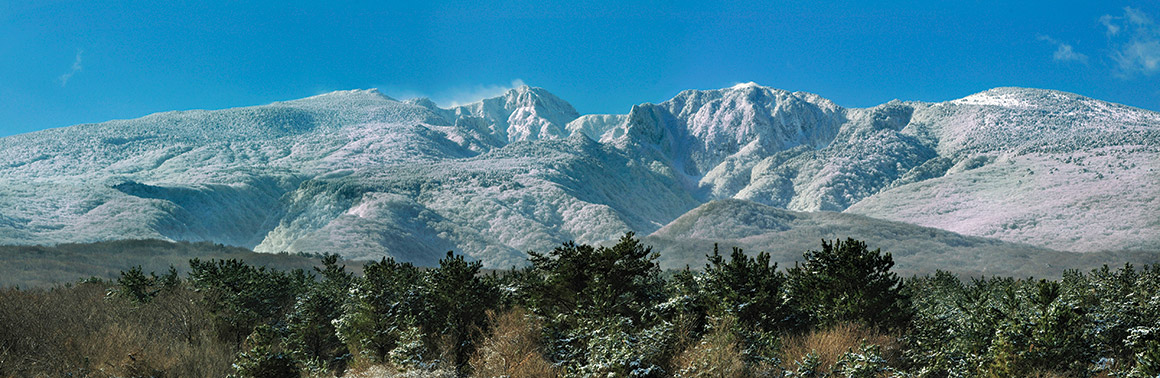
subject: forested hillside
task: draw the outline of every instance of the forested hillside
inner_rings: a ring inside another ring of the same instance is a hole
[[[1160,373],[1160,267],[1154,265],[1069,271],[1058,280],[999,278],[962,279],[944,272],[906,279],[893,273],[893,255],[852,239],[828,241],[802,254],[801,262],[785,269],[769,262],[770,255],[710,250],[705,268],[664,274],[656,262],[658,256],[629,233],[607,248],[568,242],[546,253],[532,253],[528,267],[504,273],[481,274],[481,264],[449,253],[431,270],[385,258],[366,265],[360,275],[352,274],[335,255],[325,256],[314,269],[276,270],[251,265],[234,259],[191,260],[189,273],[150,274],[136,267],[120,273],[116,280],[89,280],[52,289],[0,289],[0,376],[235,376],[246,377],[330,376],[723,377],[881,377],[1104,376],[1153,377]]]

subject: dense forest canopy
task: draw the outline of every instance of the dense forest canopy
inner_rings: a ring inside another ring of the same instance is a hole
[[[566,243],[546,253],[530,253],[530,266],[505,272],[481,272],[482,264],[449,252],[433,269],[385,259],[363,265],[361,274],[352,274],[336,255],[325,255],[314,269],[278,270],[230,259],[193,259],[186,275],[173,268],[158,275],[134,266],[113,280],[93,279],[51,289],[0,290],[0,376],[56,375],[89,376],[333,376],[399,372],[437,376],[681,377],[1078,376],[1154,377],[1160,370],[1160,266],[1101,268],[1089,272],[1069,271],[1059,280],[999,278],[962,279],[944,271],[929,276],[902,278],[893,272],[893,256],[853,239],[824,241],[820,250],[805,251],[798,265],[781,270],[765,252],[750,256],[735,247],[727,257],[714,247],[703,269],[665,272],[658,267],[656,253],[629,233],[609,247]]]

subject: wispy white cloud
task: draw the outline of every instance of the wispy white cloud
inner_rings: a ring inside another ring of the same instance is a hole
[[[58,79],[61,85],[61,87],[65,87],[72,76],[73,76],[79,72],[83,69],[82,62],[82,58],[83,50],[77,48],[75,59],[71,67],[70,71],[59,76]]]
[[[1129,7],[1125,7],[1122,15],[1105,15],[1099,20],[1107,29],[1111,49],[1110,58],[1116,63],[1118,75],[1125,78],[1140,74],[1147,75],[1152,75],[1160,72],[1160,29],[1150,16],[1140,10]]]
[[[527,85],[520,79],[515,79],[508,85],[478,85],[456,88],[452,88],[432,96],[432,100],[441,106],[446,107],[453,107],[467,104],[479,101],[483,99],[495,97],[502,95],[511,89]]]
[[[1109,15],[1104,15],[1099,19],[1100,23],[1105,26],[1107,35],[1114,36],[1118,34],[1121,28],[1116,21],[1116,17]]]
[[[1152,23],[1152,20],[1144,13],[1138,9],[1136,9],[1129,7],[1124,7],[1124,13],[1125,11],[1124,18],[1129,22],[1135,25],[1147,25]]]
[[[1073,62],[1087,63],[1088,57],[1084,54],[1078,52],[1069,44],[1055,39],[1049,36],[1040,36],[1039,39],[1057,46],[1056,50],[1053,54],[1053,60],[1061,62]]]
[[[389,86],[385,86],[384,92],[394,98],[401,100],[424,97],[431,100],[441,107],[447,108],[469,104],[483,99],[501,96],[511,89],[526,86],[524,80],[516,78],[507,85],[469,85],[449,88],[430,93],[404,88],[393,88]]]
[[[1148,75],[1154,74],[1160,71],[1160,40],[1156,39],[1140,40],[1133,41],[1125,45],[1118,51],[1114,53],[1113,57],[1119,64],[1124,73],[1131,73],[1136,72]]]
[[[1087,56],[1081,53],[1076,53],[1071,45],[1064,43],[1060,43],[1058,49],[1053,55],[1054,59],[1058,61],[1074,61],[1087,62]]]

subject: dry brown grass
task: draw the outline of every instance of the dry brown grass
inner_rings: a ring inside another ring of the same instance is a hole
[[[871,344],[881,346],[882,357],[892,366],[897,366],[901,358],[902,346],[897,337],[862,325],[850,323],[845,323],[823,330],[816,330],[803,334],[784,337],[781,344],[782,360],[787,364],[786,368],[792,368],[793,361],[800,361],[807,353],[814,352],[819,358],[823,367],[830,368],[837,362],[842,355],[852,350],[858,350],[862,344]]]
[[[1028,378],[1068,378],[1089,377],[1086,375],[1079,375],[1071,373],[1049,370],[1036,370],[1025,376]],[[1108,371],[1102,371],[1090,376],[1092,378],[1107,378],[1112,377]]]
[[[673,359],[672,363],[675,377],[687,378],[736,378],[753,377],[754,375],[742,358],[740,341],[731,330],[731,325],[727,322],[722,322],[715,325],[712,331],[705,335],[703,339],[690,345]]]
[[[508,377],[517,378],[528,377],[543,378],[560,377],[560,371],[545,358],[542,345],[541,324],[530,312],[521,308],[516,308],[502,313],[497,313],[489,311],[488,315],[492,333],[479,344],[470,362],[475,377]]]
[[[1063,373],[1052,371],[1036,371],[1029,374],[1026,378],[1069,378],[1074,376]]]
[[[0,290],[0,376],[157,377],[195,377],[224,376],[229,373],[236,349],[218,341],[208,315],[198,302],[196,293],[182,289],[162,294],[149,304],[135,304],[116,297],[105,297],[109,285],[91,283],[48,290]]]
[[[364,367],[356,370],[350,370],[343,376],[349,378],[455,378],[456,376],[454,369],[418,370],[399,371],[398,368],[387,365],[379,365],[369,364]]]

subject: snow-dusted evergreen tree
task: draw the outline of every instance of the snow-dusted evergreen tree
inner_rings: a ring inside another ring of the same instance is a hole
[[[769,254],[762,252],[753,257],[746,256],[740,248],[733,248],[730,258],[726,260],[714,245],[713,254],[708,256],[709,262],[701,276],[705,293],[711,300],[710,314],[717,319],[727,318],[716,323],[731,325],[742,345],[742,352],[749,362],[761,362],[776,363],[778,333],[798,330],[803,324],[797,309],[787,302],[786,289],[786,276],[777,270],[777,263],[771,264]]]
[[[664,289],[665,282],[655,261],[657,255],[637,241],[632,233],[627,233],[612,247],[596,247],[568,242],[546,254],[530,253],[531,267],[527,279],[528,301],[532,310],[546,319],[545,325],[550,342],[550,358],[564,365],[566,374],[573,376],[609,376],[661,377],[666,375],[665,365],[671,354],[671,324],[663,321],[656,309],[666,299]]]
[[[892,255],[878,250],[869,250],[864,242],[848,239],[830,242],[822,241],[822,250],[804,252],[803,261],[787,271],[789,284],[789,296],[809,317],[812,324],[823,327],[834,325],[843,322],[854,322],[885,328],[898,328],[906,326],[909,321],[909,298],[903,290],[903,282],[891,269],[894,264]]]
[[[338,265],[338,255],[325,255],[321,260],[322,268],[314,267],[315,271],[320,277],[310,283],[306,291],[299,298],[286,319],[288,335],[287,342],[296,360],[301,362],[304,367],[316,373],[324,373],[330,371],[342,372],[352,356],[347,346],[337,335],[335,321],[341,317],[345,306],[350,296],[350,289],[355,280],[354,274],[346,271],[345,265]]]

